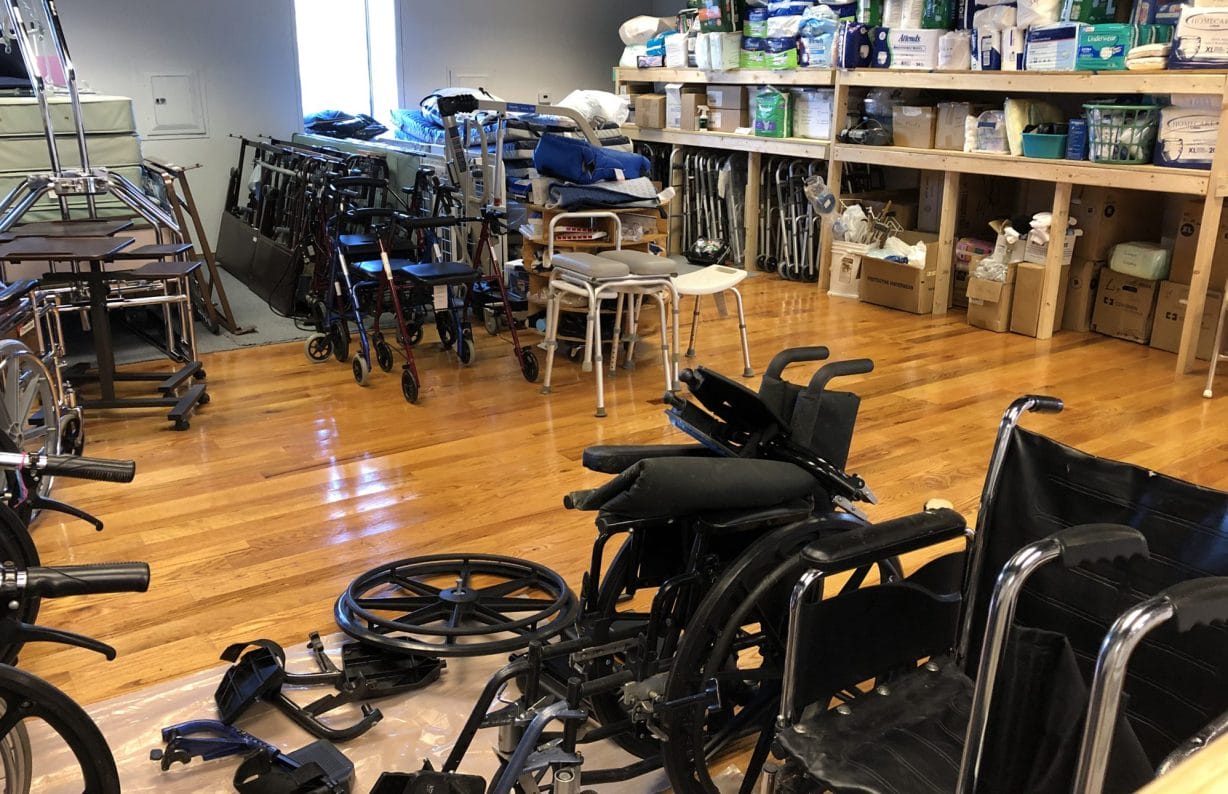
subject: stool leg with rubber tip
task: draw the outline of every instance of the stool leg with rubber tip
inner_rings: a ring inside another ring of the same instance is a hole
[[[696,348],[697,330],[701,316],[700,312],[702,296],[696,295],[688,348],[686,352],[686,357],[691,358],[695,357],[696,353]]]
[[[1226,319],[1228,319],[1228,294],[1221,305],[1220,314],[1215,336],[1206,386],[1203,394],[1204,398],[1213,398],[1213,385],[1218,363],[1223,356],[1223,341]]]
[[[643,294],[633,294],[629,302],[628,313],[628,319],[629,331],[626,339],[628,348],[623,365],[624,369],[634,370],[636,366],[635,356],[640,338],[638,332],[638,324],[644,298]]]
[[[626,293],[618,292],[616,299],[616,303],[612,341],[610,350],[609,373],[611,378],[615,377],[622,345],[631,343],[631,337],[629,333],[629,314],[633,298],[629,301]]]
[[[668,293],[672,306],[672,331],[673,367],[670,375],[672,387],[669,391],[676,392],[681,391],[681,383],[678,379],[681,368],[680,333],[680,309],[681,297],[677,291],[671,287]]]
[[[606,416],[604,401],[604,374],[600,320],[599,315],[601,299],[594,297],[590,308],[589,317],[590,332],[589,337],[593,360],[591,368],[595,372],[597,400],[597,406],[595,416],[599,418]]]
[[[733,293],[736,301],[738,319],[744,362],[744,368],[743,377],[751,377],[755,374],[751,366],[746,323],[742,297],[740,292],[736,287],[728,290]]]
[[[546,311],[546,320],[545,343],[547,354],[543,385],[540,393],[545,395],[551,393],[552,376],[556,350],[558,345],[557,339],[559,307],[559,296],[557,292],[550,291],[547,298]]]
[[[600,301],[594,298],[590,302],[586,319],[585,356],[581,371],[590,372],[594,367],[594,358],[596,358],[598,371],[601,365],[600,350]],[[597,353],[594,357],[594,348]]]

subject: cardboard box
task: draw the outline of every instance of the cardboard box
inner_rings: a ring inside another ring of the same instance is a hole
[[[918,207],[916,228],[922,231],[936,233],[940,222],[943,194],[944,172],[929,170],[922,170],[920,174],[918,196]]]
[[[1011,268],[1007,282],[990,281],[973,276],[969,278],[967,289],[968,310],[967,319],[968,325],[996,332],[1006,332],[1009,327],[1014,288],[1013,277],[1016,268]]]
[[[860,301],[918,314],[927,314],[933,311],[934,283],[936,273],[935,260],[938,236],[914,231],[904,231],[897,234],[898,238],[910,244],[925,242],[927,249],[925,268],[918,268],[870,256],[863,256],[861,262]]]
[[[647,94],[638,96],[636,104],[636,120],[637,126],[647,129],[661,129],[665,127],[666,117],[666,96],[658,94]]]
[[[1027,263],[1046,264],[1050,243],[1041,243],[1039,235],[1034,231],[1028,235],[1023,258]],[[1064,241],[1062,253],[1062,266],[1067,266],[1071,264],[1078,234],[1075,229],[1068,229]]]
[[[710,110],[721,109],[744,110],[750,107],[747,101],[747,94],[743,86],[717,85],[709,85],[706,90],[706,103]]]
[[[708,115],[708,130],[733,133],[740,128],[749,128],[751,124],[748,110],[744,108],[740,109],[710,108]]]
[[[973,114],[973,103],[965,102],[941,102],[937,104],[934,148],[945,150],[962,151],[965,143],[965,119]]]
[[[672,83],[665,86],[666,105],[664,126],[667,128],[680,129],[682,124],[683,96],[700,94],[706,96],[706,91],[702,85]]]
[[[1017,267],[1011,313],[1010,328],[1011,332],[1035,338],[1039,331],[1041,315],[1045,267],[1039,264],[1023,263]],[[1059,289],[1057,297],[1054,330],[1060,330],[1068,287],[1069,269],[1063,266],[1059,279]]]
[[[1190,286],[1169,281],[1164,281],[1160,284],[1150,344],[1151,348],[1177,353],[1179,348]],[[1216,328],[1223,296],[1219,291],[1208,291],[1201,321],[1199,339],[1196,349],[1196,358],[1203,360],[1210,360],[1212,353]]]
[[[679,129],[687,131],[699,130],[700,107],[704,105],[706,98],[704,94],[684,93],[681,97],[681,109]]]
[[[932,107],[904,106],[897,105],[893,109],[892,119],[893,125],[893,143],[897,146],[930,149],[934,148],[936,125],[936,110]]]
[[[1150,338],[1159,282],[1129,277],[1104,268],[1101,275],[1091,326],[1092,330],[1106,335],[1146,344]]]
[[[1075,186],[1069,210],[1083,233],[1075,242],[1074,255],[1083,259],[1106,260],[1113,245],[1134,240],[1159,240],[1161,227],[1161,213],[1157,212],[1155,195],[1147,192],[1088,186]]]
[[[1192,280],[1196,247],[1201,228],[1203,199],[1189,199],[1181,202],[1176,208],[1175,226],[1165,231],[1165,238],[1173,238],[1173,244],[1169,280],[1188,285]],[[1211,264],[1210,289],[1221,290],[1228,279],[1228,213],[1221,217],[1217,241]]]
[[[967,293],[968,282],[971,274],[980,260],[991,254],[995,248],[994,243],[982,240],[967,238],[960,238],[955,244],[953,259],[951,297],[950,306],[965,308],[968,306]]]
[[[1075,258],[1069,270],[1067,290],[1061,325],[1062,329],[1083,332],[1090,330],[1092,313],[1098,288],[1100,270],[1105,266],[1105,262]]]

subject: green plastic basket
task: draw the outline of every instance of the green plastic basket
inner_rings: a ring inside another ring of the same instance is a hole
[[[1085,104],[1089,136],[1089,161],[1124,164],[1142,164],[1151,162],[1153,149],[1158,129],[1160,109],[1155,105]]]

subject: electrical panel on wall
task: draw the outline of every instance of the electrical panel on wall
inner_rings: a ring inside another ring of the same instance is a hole
[[[483,88],[492,94],[496,93],[490,86],[491,81],[489,72],[479,72],[472,70],[465,70],[449,69],[449,87],[474,88]]]
[[[149,91],[147,121],[142,130],[143,135],[151,137],[184,137],[203,136],[207,134],[204,100],[198,73],[190,73],[149,75],[147,82]]]

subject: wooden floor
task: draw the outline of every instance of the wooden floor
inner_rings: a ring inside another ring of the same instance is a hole
[[[521,379],[508,347],[478,329],[479,359],[467,370],[434,349],[419,354],[426,390],[417,407],[402,401],[397,377],[376,372],[368,389],[356,387],[346,366],[308,364],[298,343],[210,355],[205,361],[213,400],[183,433],[173,433],[157,413],[88,416],[89,454],[137,459],[138,479],[130,486],[65,482],[57,494],[105,519],[105,533],[49,515],[34,531],[46,563],[148,560],[154,573],[150,593],[46,603],[41,623],[86,633],[114,644],[121,654],[112,664],[82,650],[34,645],[23,654],[22,665],[90,703],[216,665],[220,651],[232,642],[262,637],[300,644],[311,631],[333,632],[332,602],[353,576],[397,558],[444,551],[484,551],[529,557],[555,567],[577,584],[593,536],[592,515],[565,511],[562,495],[605,479],[580,468],[581,451],[589,444],[678,440],[662,416],[660,370],[649,361],[608,383],[609,418],[593,419],[593,378],[563,360],[549,398]],[[1228,488],[1228,433],[1222,400],[1203,400],[1198,377],[1175,378],[1172,355],[1091,334],[1061,333],[1049,342],[968,328],[956,312],[936,320],[824,297],[815,288],[758,276],[745,284],[753,357],[758,372],[784,347],[825,344],[839,357],[872,357],[879,367],[854,385],[864,399],[850,466],[870,482],[882,501],[872,515],[885,518],[919,509],[927,497],[944,496],[972,516],[999,414],[1014,396],[1036,391],[1063,397],[1069,407],[1062,416],[1029,418],[1028,425],[1093,453],[1121,458],[1211,486]],[[702,328],[699,361],[727,373],[741,372],[735,321],[710,319]]]

